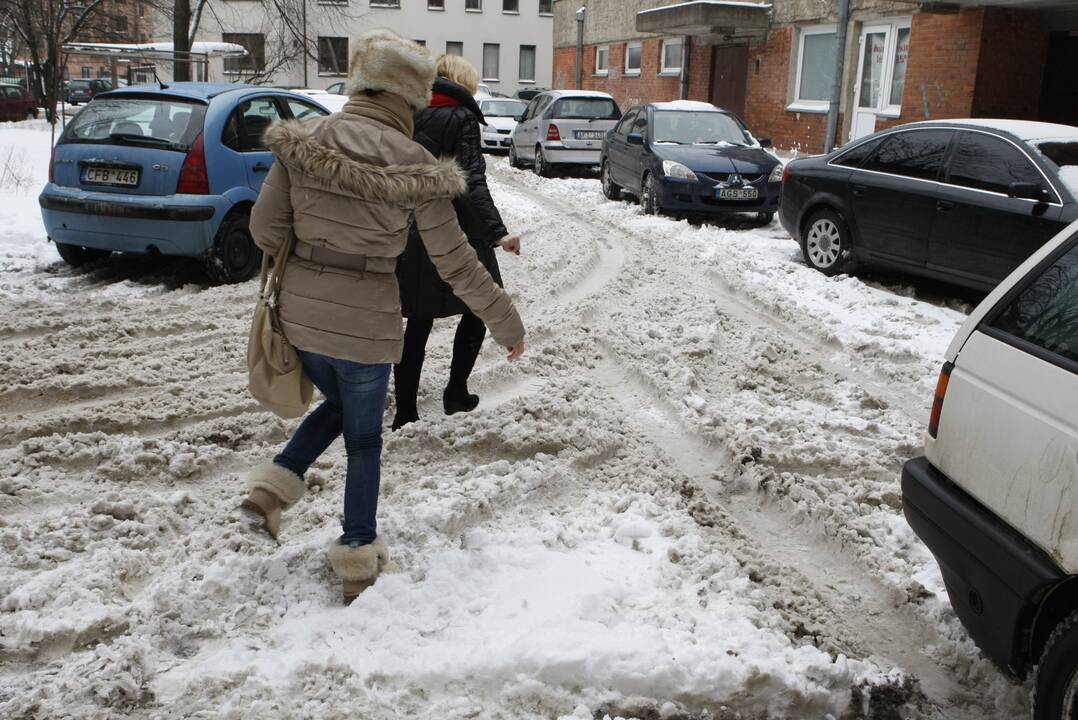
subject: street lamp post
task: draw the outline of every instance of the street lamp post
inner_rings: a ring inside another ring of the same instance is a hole
[[[583,50],[583,39],[584,25],[586,14],[586,6],[581,6],[575,13],[577,25],[576,67],[576,85],[577,89],[582,89],[582,72]]]

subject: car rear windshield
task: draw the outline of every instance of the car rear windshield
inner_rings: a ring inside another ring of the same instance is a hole
[[[706,144],[748,146],[752,143],[750,136],[738,120],[730,114],[718,112],[675,111],[655,111],[654,116],[654,125],[652,133],[653,142],[690,145],[695,144]]]
[[[1078,165],[1078,142],[1043,142],[1037,146],[1042,153],[1060,167]]]
[[[68,125],[61,142],[145,146],[185,152],[202,130],[206,108],[204,104],[159,97],[141,98],[99,98],[86,106]]]
[[[617,105],[612,99],[604,98],[564,98],[557,101],[552,114],[553,119],[583,119],[592,120],[619,119],[621,115]]]
[[[508,100],[499,100],[483,102],[481,106],[484,115],[490,117],[514,117],[523,113],[527,105],[523,102]]]

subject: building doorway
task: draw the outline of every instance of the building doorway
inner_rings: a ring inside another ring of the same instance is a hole
[[[877,118],[882,117],[898,117],[900,113],[909,51],[910,21],[903,19],[895,22],[865,25],[860,35],[860,48],[851,127],[851,141],[875,133]]]
[[[710,102],[714,105],[732,112],[744,119],[745,112],[749,50],[747,45],[720,45],[713,48],[711,75]]]
[[[1074,68],[1078,66],[1078,30],[1050,33],[1045,72],[1043,79],[1040,108],[1038,120],[1070,125],[1078,125],[1078,85],[1074,78]]]

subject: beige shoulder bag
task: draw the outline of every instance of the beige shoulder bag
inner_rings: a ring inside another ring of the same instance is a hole
[[[271,279],[269,267],[269,257],[265,254],[262,261],[260,293],[249,336],[248,350],[249,388],[252,395],[261,405],[283,418],[295,418],[306,414],[313,396],[313,384],[306,375],[295,347],[289,342],[280,326],[278,315],[278,302],[283,274],[295,240],[292,234],[275,260]]]

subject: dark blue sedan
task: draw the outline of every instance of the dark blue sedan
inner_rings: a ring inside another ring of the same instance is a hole
[[[631,108],[605,137],[601,155],[602,190],[608,199],[619,199],[623,191],[639,198],[645,213],[687,216],[710,216],[741,212],[756,212],[762,221],[769,222],[776,212],[781,191],[782,163],[766,149],[771,143],[765,139],[757,141],[737,116],[707,103],[690,101],[643,104]]]

